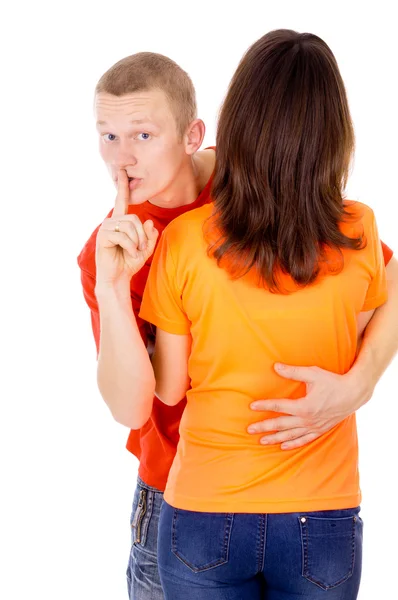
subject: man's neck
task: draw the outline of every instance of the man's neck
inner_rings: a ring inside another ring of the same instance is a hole
[[[178,176],[170,188],[167,193],[167,197],[156,197],[150,200],[151,204],[164,208],[175,208],[191,204],[195,201],[206,185],[214,169],[215,155],[214,151],[210,150],[205,150],[195,153],[192,157],[181,169]]]

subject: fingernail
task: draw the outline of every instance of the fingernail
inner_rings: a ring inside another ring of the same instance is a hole
[[[284,365],[280,363],[276,363],[275,366],[276,369],[279,370],[283,370],[285,369],[285,365]]]
[[[257,407],[258,405],[254,403],[250,405],[251,409],[257,409]]]
[[[249,433],[256,433],[256,428],[254,427],[249,427],[248,430]]]
[[[265,445],[269,443],[268,442],[267,438],[263,438],[260,440],[261,444]]]

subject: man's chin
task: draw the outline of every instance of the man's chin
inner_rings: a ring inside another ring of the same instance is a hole
[[[142,204],[148,200],[144,194],[134,193],[135,192],[130,192],[129,205],[134,206]]]

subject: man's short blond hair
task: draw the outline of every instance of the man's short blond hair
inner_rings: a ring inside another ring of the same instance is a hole
[[[148,52],[140,52],[122,59],[112,66],[99,80],[95,89],[96,93],[106,93],[121,97],[126,94],[157,89],[162,90],[165,94],[170,103],[170,107],[176,120],[177,128],[180,135],[184,134],[190,122],[196,118],[197,110],[195,89],[189,75],[171,59],[160,54]]]

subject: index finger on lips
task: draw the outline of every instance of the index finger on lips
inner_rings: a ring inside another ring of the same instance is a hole
[[[124,169],[120,169],[118,173],[118,189],[116,197],[115,204],[113,211],[113,217],[125,216],[128,212],[129,198],[130,198],[129,183],[127,174]]]

